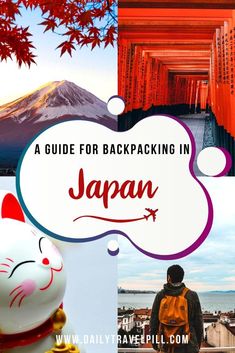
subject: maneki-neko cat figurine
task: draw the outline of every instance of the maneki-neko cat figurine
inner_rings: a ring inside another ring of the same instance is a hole
[[[25,218],[21,208],[15,196],[12,193],[0,191],[0,233],[1,238],[0,251],[0,353],[34,353],[57,352],[72,352],[77,353],[81,351],[73,345],[68,345],[64,344],[56,345],[56,334],[69,334],[62,303],[65,290],[65,284],[66,282],[63,259],[60,253],[54,244],[43,234],[30,225],[25,222]]]

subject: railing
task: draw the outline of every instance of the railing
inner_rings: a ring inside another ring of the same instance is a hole
[[[118,353],[156,353],[156,351],[154,349],[150,348],[118,348]],[[235,351],[235,347],[204,347],[200,349],[200,353],[215,353],[222,352]]]

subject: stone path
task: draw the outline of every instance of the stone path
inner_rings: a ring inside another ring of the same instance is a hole
[[[203,148],[203,143],[205,127],[205,113],[201,113],[203,114],[183,115],[178,117],[191,129],[189,130],[191,130],[195,140],[196,146],[196,157],[194,163],[194,170],[196,175],[199,176],[203,176],[203,175],[198,168],[196,163],[197,157],[199,153]]]

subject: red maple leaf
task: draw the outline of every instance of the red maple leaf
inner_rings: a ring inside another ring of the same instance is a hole
[[[65,53],[68,52],[69,55],[72,56],[72,50],[75,50],[74,43],[69,41],[66,41],[62,43],[56,48],[61,48],[61,53],[60,57],[61,56]]]
[[[56,19],[54,18],[46,18],[48,19],[44,19],[46,20],[40,23],[40,25],[42,25],[46,27],[44,31],[45,32],[49,30],[50,30],[54,31],[57,26],[58,28],[56,21]]]
[[[105,42],[105,46],[103,47],[105,47],[110,44],[113,45],[114,45],[116,30],[117,29],[113,26],[111,26],[107,31],[103,41]]]

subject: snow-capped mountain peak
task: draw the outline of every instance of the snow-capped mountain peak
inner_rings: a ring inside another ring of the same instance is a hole
[[[94,95],[84,89],[69,81],[64,80],[62,81],[56,81],[50,82],[30,93],[14,101],[0,107],[0,120],[10,118],[19,123],[28,122],[30,121],[36,123],[43,122],[65,117],[68,118],[87,118],[90,120],[102,119],[102,118],[114,120],[116,118],[107,111],[106,104]]]

